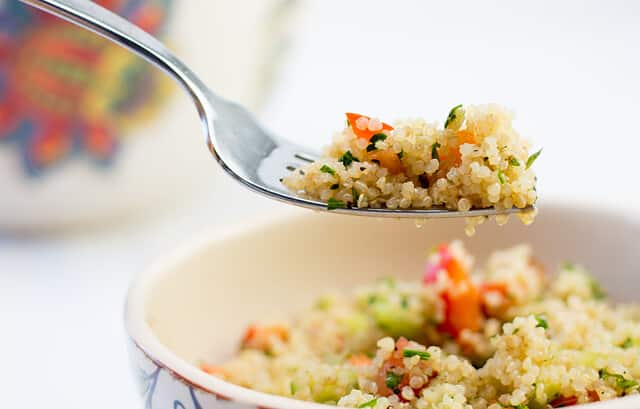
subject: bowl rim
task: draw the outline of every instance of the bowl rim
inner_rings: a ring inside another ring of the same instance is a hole
[[[156,337],[145,319],[145,306],[146,296],[152,285],[179,265],[183,264],[194,255],[230,238],[247,234],[254,230],[286,224],[294,223],[298,220],[310,217],[310,213],[304,210],[295,209],[291,213],[275,214],[226,227],[208,229],[174,251],[162,257],[134,276],[126,296],[124,311],[125,329],[129,339],[146,357],[159,367],[164,369],[181,382],[222,399],[264,408],[293,409],[329,409],[337,406],[304,401],[270,394],[239,386],[210,375],[175,354]],[[589,213],[596,213],[640,225],[640,213],[619,212],[623,206],[602,206],[598,203],[581,200],[565,199],[561,202],[554,200],[545,203],[539,207],[540,211],[547,209],[554,211],[576,210]],[[640,395],[629,395],[615,399],[573,406],[577,409],[585,407],[596,409],[628,409],[637,407],[640,402]]]

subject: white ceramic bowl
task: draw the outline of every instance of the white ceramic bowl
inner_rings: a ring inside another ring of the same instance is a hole
[[[285,409],[308,409],[329,407],[251,391],[210,376],[198,369],[198,362],[221,362],[233,354],[242,331],[249,321],[278,314],[287,314],[307,305],[319,294],[328,290],[346,288],[391,273],[409,278],[420,274],[425,251],[430,245],[462,236],[463,222],[442,221],[431,222],[419,229],[410,221],[386,221],[334,215],[318,215],[305,212],[297,216],[241,228],[223,233],[216,232],[183,249],[138,277],[130,288],[126,312],[132,362],[149,408],[217,408],[225,405]],[[588,266],[614,299],[630,301],[638,297],[640,282],[635,278],[640,230],[640,219],[582,207],[574,208],[545,204],[533,226],[525,227],[515,220],[500,229],[493,222],[482,225],[476,236],[465,241],[471,251],[481,257],[492,250],[522,242],[531,242],[541,263],[551,267],[564,260],[573,260]],[[627,409],[640,407],[640,396],[632,396],[585,406],[590,408]]]

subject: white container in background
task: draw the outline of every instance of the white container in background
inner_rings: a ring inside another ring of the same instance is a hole
[[[32,11],[18,2],[0,2],[0,230],[43,231],[117,222],[133,219],[196,198],[198,192],[211,192],[221,174],[206,147],[196,111],[186,95],[157,71],[125,51],[65,22]],[[169,45],[217,93],[256,109],[264,95],[281,55],[295,2],[284,0],[247,0],[232,2],[219,0],[175,1],[166,8],[167,0],[125,1],[117,4],[147,4],[150,9],[126,10],[128,17],[152,31],[161,32]],[[161,27],[166,16],[166,28]],[[114,2],[102,0],[103,5]]]

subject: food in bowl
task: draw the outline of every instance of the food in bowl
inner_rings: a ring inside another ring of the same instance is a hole
[[[318,299],[312,308],[299,314],[295,321],[254,324],[245,331],[237,357],[221,365],[202,364],[203,370],[233,383],[268,393],[348,407],[383,409],[470,408],[502,408],[527,409],[571,406],[575,404],[605,400],[637,393],[640,374],[640,305],[615,304],[607,300],[605,293],[584,268],[566,262],[552,279],[534,259],[530,247],[525,245],[494,252],[481,268],[474,268],[474,260],[458,240],[431,250],[421,280],[403,281],[387,278],[344,294],[331,294]]]
[[[512,127],[512,114],[498,105],[458,106],[451,109],[443,128],[422,119],[398,121],[392,126],[377,119],[348,112],[345,128],[336,135],[322,158],[287,175],[282,181],[287,188],[301,197],[326,202],[329,210],[348,207],[402,209],[427,209],[438,206],[463,211],[480,208],[510,209],[514,207],[522,209],[534,204],[537,198],[535,172],[530,168],[542,151],[530,152],[530,143]],[[468,219],[467,234],[473,234],[475,226],[484,221],[483,217]],[[525,223],[533,222],[534,212],[526,212],[518,214]],[[499,223],[505,223],[509,215],[501,215],[496,218]]]

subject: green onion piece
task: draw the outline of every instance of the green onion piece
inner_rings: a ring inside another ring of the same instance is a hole
[[[358,408],[362,408],[373,407],[375,406],[379,398],[374,398],[364,403],[359,405]]]
[[[327,203],[327,210],[332,210],[346,208],[346,206],[345,202],[341,201],[334,198],[330,198]]]
[[[542,149],[539,150],[531,155],[527,160],[525,169],[529,169],[530,168],[541,153],[542,151]]]
[[[328,173],[335,176],[336,175],[336,171],[332,168],[327,165],[323,165],[320,169],[321,172]]]
[[[400,383],[402,376],[394,373],[392,372],[387,372],[385,383],[388,388],[392,390],[396,388]]]
[[[539,314],[537,314],[536,316],[535,314],[535,318],[537,322],[537,323],[536,327],[540,327],[546,329],[550,328],[546,319],[543,315]]]
[[[383,133],[377,133],[372,136],[370,140],[370,144],[367,146],[366,151],[369,152],[373,151],[377,149],[375,145],[378,141],[382,141],[386,139],[387,135]]]
[[[451,109],[448,115],[443,128],[447,129],[449,125],[450,124],[457,119],[456,111],[464,105],[460,104]]]
[[[292,380],[290,383],[290,392],[292,396],[296,394],[297,388],[294,382]]]
[[[511,157],[509,161],[510,165],[516,167],[520,166],[520,162],[514,157]]]
[[[354,187],[352,187],[352,196],[354,204],[357,204],[359,197],[359,195]]]
[[[433,159],[438,159],[439,161],[439,155],[437,149],[441,147],[440,143],[437,142],[433,144],[431,150],[431,155]]]
[[[501,169],[499,169],[498,172],[498,177],[500,184],[504,184],[505,182],[505,178],[503,173]]]
[[[353,156],[351,152],[352,151],[347,150],[337,161],[342,162],[345,167],[346,167],[350,166],[354,161],[359,163],[359,159]]]
[[[430,358],[430,354],[428,352],[408,349],[404,349],[403,354],[404,357],[408,357],[419,356],[421,360],[426,360]]]
[[[629,337],[627,337],[621,346],[621,348],[626,349],[627,349],[633,346],[633,342],[631,338]]]
[[[634,380],[626,379],[623,375],[611,373],[605,368],[599,370],[599,375],[600,379],[613,378],[615,381],[618,387],[624,390],[634,387],[638,386],[638,382]]]

